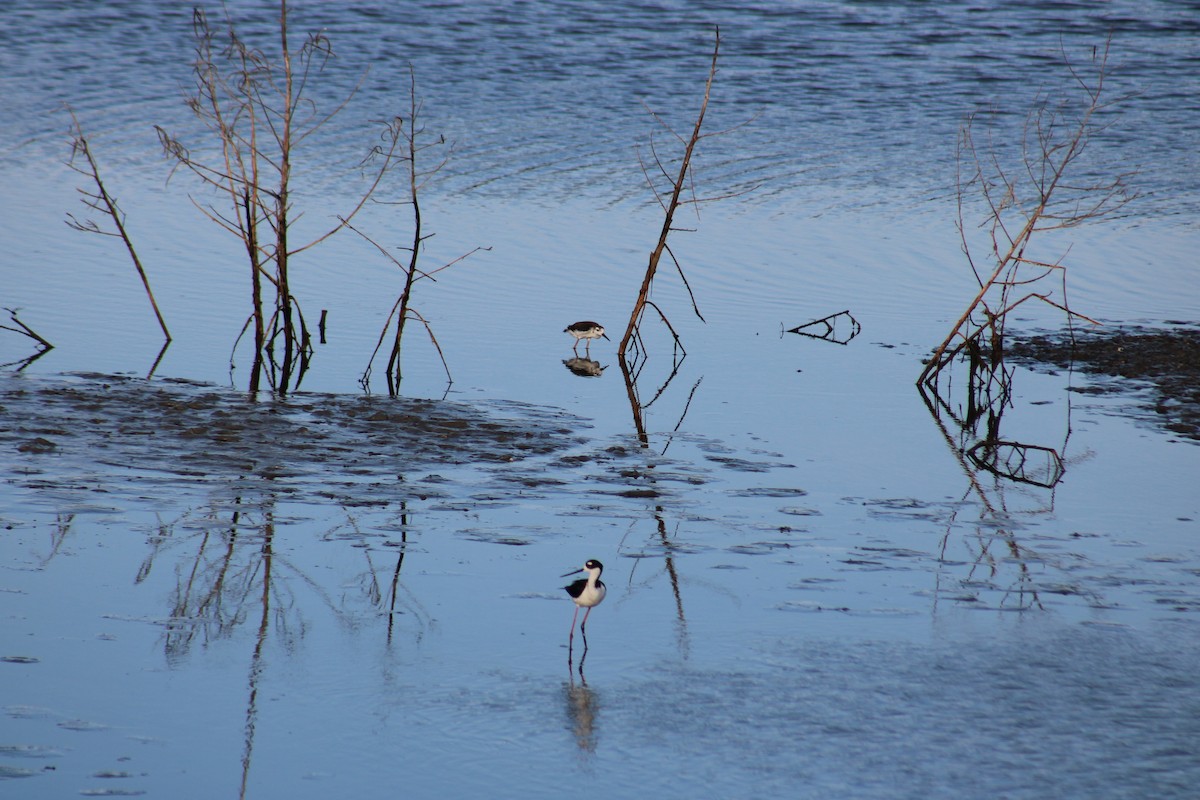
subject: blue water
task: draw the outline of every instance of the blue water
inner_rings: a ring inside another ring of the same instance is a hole
[[[1076,92],[1063,55],[1085,76],[1111,32],[1111,125],[1090,144],[1084,175],[1131,169],[1140,198],[1119,219],[1047,238],[1047,250],[1069,260],[1071,305],[1110,324],[1200,320],[1194,272],[1200,192],[1200,6],[1195,3],[442,3],[298,5],[292,40],[321,29],[338,54],[311,86],[325,110],[359,87],[344,111],[308,141],[297,163],[297,238],[317,235],[353,202],[380,117],[408,111],[409,64],[415,70],[425,126],[454,146],[424,190],[427,267],[487,247],[420,288],[416,300],[447,358],[452,386],[421,328],[406,339],[404,400],[363,394],[358,382],[398,289],[396,270],[364,241],[343,234],[294,260],[294,287],[310,316],[327,309],[331,328],[300,393],[285,401],[245,399],[245,354],[230,354],[248,309],[243,253],[188,200],[208,198],[160,157],[154,123],[206,147],[181,98],[190,81],[190,5],[150,3],[14,2],[0,7],[0,210],[0,303],[57,345],[0,388],[0,795],[36,798],[100,793],[163,796],[319,797],[361,795],[547,797],[583,790],[609,797],[1191,797],[1199,780],[1197,447],[1165,431],[1137,395],[1076,393],[1088,377],[1018,371],[1005,436],[1059,449],[1068,473],[1052,491],[971,471],[912,388],[921,364],[973,291],[955,227],[955,136],[967,113],[982,113],[1002,158],[1016,153],[1025,112],[1043,96]],[[723,42],[706,131],[696,165],[696,194],[725,198],[681,215],[672,241],[706,323],[670,273],[653,294],[682,335],[688,354],[670,384],[671,348],[657,333],[640,385],[649,447],[639,443],[611,341],[592,345],[601,378],[571,374],[566,323],[598,318],[618,339],[661,220],[638,163],[678,145],[650,109],[678,133],[693,123],[718,24]],[[80,212],[62,103],[73,106],[124,209],[175,340],[147,380],[162,340],[120,243],[67,230],[64,214]],[[568,603],[558,577],[589,558],[604,560],[610,596],[591,616],[586,670],[567,671]],[[863,331],[845,347],[781,332],[847,308]],[[411,234],[405,209],[381,204],[365,210],[361,226],[398,254]],[[229,3],[242,34],[272,49],[273,6]],[[26,338],[0,330],[0,363],[29,355]],[[1021,326],[1057,328],[1061,314],[1029,304]],[[492,422],[500,440],[452,433]],[[451,421],[424,428],[405,414]],[[41,437],[51,452],[18,449]]]
[[[711,132],[741,125],[736,134],[708,140],[703,183],[723,192],[762,185],[742,203],[769,203],[818,189],[823,204],[894,207],[946,195],[953,187],[954,138],[967,113],[998,113],[997,144],[1016,143],[1025,111],[1045,92],[1057,96],[1074,86],[1064,58],[1085,78],[1111,35],[1109,94],[1113,126],[1093,146],[1100,163],[1139,169],[1139,184],[1152,198],[1140,213],[1194,216],[1196,209],[1198,55],[1200,6],[1193,2],[1037,3],[794,3],[788,4],[662,3],[518,3],[501,6],[467,3],[327,3],[296,6],[291,16],[293,41],[317,29],[329,37],[337,54],[314,85],[314,97],[328,109],[358,85],[353,103],[320,141],[339,145],[340,161],[319,146],[310,158],[343,177],[372,141],[361,134],[368,121],[408,112],[409,65],[415,73],[428,129],[456,143],[456,153],[440,177],[445,191],[528,201],[586,195],[592,201],[647,200],[633,145],[646,146],[651,131],[668,136],[647,113],[650,108],[681,132],[693,121],[717,26],[723,42],[709,125]],[[108,157],[155,163],[153,123],[174,131],[189,130],[181,95],[191,82],[191,6],[138,2],[92,4],[84,14],[75,3],[18,2],[2,10],[0,89],[10,109],[0,127],[0,153],[9,159],[62,158],[63,103],[71,103],[93,135],[118,138]],[[250,43],[274,47],[276,10],[270,3],[232,2],[228,7]]]

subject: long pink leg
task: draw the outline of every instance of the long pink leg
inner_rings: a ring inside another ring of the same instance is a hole
[[[573,633],[576,622],[578,615],[578,610],[579,606],[576,606],[569,637],[569,643],[573,643]],[[585,623],[586,621],[586,613],[585,615]]]

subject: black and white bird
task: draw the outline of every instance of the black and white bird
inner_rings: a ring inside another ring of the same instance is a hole
[[[587,344],[585,348],[585,352],[590,352],[590,340],[601,338],[609,339],[605,332],[605,328],[597,322],[591,321],[579,321],[569,325],[563,330],[575,338],[574,349],[576,353],[578,344],[580,340],[587,340]]]
[[[606,586],[600,579],[603,568],[602,563],[594,559],[589,559],[580,569],[567,573],[561,577],[565,577],[583,572],[587,572],[587,577],[576,580],[564,588],[576,606],[570,633],[569,642],[573,645],[573,632],[580,608],[586,608],[584,619],[580,625],[581,631],[585,637],[585,650],[586,648],[586,621],[591,610],[602,602],[606,595]]]

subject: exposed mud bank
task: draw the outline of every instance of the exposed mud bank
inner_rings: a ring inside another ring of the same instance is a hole
[[[1191,323],[1174,322],[1175,329],[1152,329],[1136,326],[1090,333],[1075,332],[1074,342],[1067,333],[1037,335],[1015,342],[1009,347],[1008,355],[1016,361],[1077,369],[1090,374],[1111,376],[1122,380],[1107,385],[1080,387],[1076,391],[1093,393],[1150,390],[1145,408],[1153,413],[1164,427],[1183,436],[1200,441],[1200,328],[1182,327]]]
[[[454,402],[350,395],[298,394],[281,400],[266,394],[256,400],[243,393],[207,385],[168,379],[151,382],[130,377],[88,374],[50,378],[9,377],[0,381],[0,450],[10,454],[6,478],[31,488],[61,491],[73,482],[93,493],[118,492],[167,493],[187,486],[254,483],[273,491],[354,505],[378,504],[405,497],[438,495],[443,476],[459,469],[499,467],[565,450],[578,444],[583,422],[563,412],[514,403],[465,404]]]

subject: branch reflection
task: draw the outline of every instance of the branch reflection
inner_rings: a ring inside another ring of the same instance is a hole
[[[639,331],[633,338],[636,346],[633,363],[627,362],[623,354],[619,354],[619,362],[626,387],[634,428],[643,449],[650,450],[651,438],[646,423],[646,412],[666,394],[668,389],[678,376],[686,354],[681,345],[673,349],[670,368],[648,402],[642,402],[638,381],[649,361]],[[686,658],[689,652],[688,628],[680,577],[674,554],[675,546],[669,530],[665,507],[656,503],[650,511],[655,527],[654,535],[663,557],[663,573],[668,576],[674,601],[679,652]],[[659,455],[665,454],[684,421],[703,378],[699,377],[693,384],[684,401],[678,418],[670,432],[666,434]],[[633,475],[651,490],[650,495],[657,497],[661,493],[656,489],[655,464],[647,463],[646,467]],[[634,579],[631,570],[630,583]]]
[[[239,630],[253,625],[253,644],[248,665],[239,797],[247,797],[259,716],[260,689],[267,673],[269,646],[275,639],[287,647],[304,634],[308,624],[301,616],[301,608],[309,605],[297,599],[297,589],[313,593],[341,624],[354,625],[353,616],[341,607],[352,594],[335,599],[315,578],[276,551],[276,495],[258,490],[234,496],[227,504],[187,514],[173,522],[160,524],[148,541],[150,551],[138,569],[136,582],[145,582],[164,558],[170,560],[175,579],[164,636],[164,652],[169,664],[176,665],[186,658],[194,644],[233,638]],[[394,562],[377,566],[370,547],[361,547],[368,568],[358,576],[362,594],[387,622],[387,642],[392,643],[397,619],[406,613],[417,622],[419,636],[430,618],[416,599],[406,595],[401,575],[408,548],[408,509],[402,502],[399,514],[400,541],[384,544],[399,548]],[[347,512],[347,521],[326,533],[325,538],[363,542],[364,536],[353,516]]]
[[[1040,594],[1048,589],[1069,595],[1081,591],[1066,584],[1049,585],[1029,568],[1031,563],[1054,564],[1053,558],[1022,543],[1017,534],[1016,514],[1050,514],[1054,507],[1054,491],[1068,470],[1064,455],[1071,435],[1069,394],[1062,443],[1057,447],[1005,438],[1001,433],[1005,412],[1013,408],[1013,370],[1005,364],[1002,353],[989,354],[970,348],[955,365],[959,370],[943,369],[939,381],[918,383],[920,395],[968,481],[960,505],[974,496],[980,502],[980,516],[966,542],[973,559],[967,575],[959,580],[959,600],[975,602],[983,591],[1000,590],[1002,607],[1021,609],[1044,608]],[[959,521],[957,509],[951,516],[941,543],[940,557],[943,563],[953,563],[948,554],[950,537]],[[1016,568],[1016,575],[1004,582],[1003,570]],[[1024,500],[1027,507],[1014,507],[1016,496]],[[995,553],[996,545],[1004,552]],[[943,594],[939,584],[937,596]]]
[[[399,541],[384,542],[384,546],[396,550],[394,564],[389,559],[382,565],[376,565],[371,547],[360,549],[368,567],[359,577],[359,583],[364,596],[387,619],[386,640],[389,646],[393,644],[398,619],[407,618],[413,620],[415,630],[411,632],[418,643],[432,623],[432,616],[401,580],[402,571],[409,548],[409,528],[410,524],[407,501],[400,501],[397,521],[392,525],[400,530]],[[348,522],[356,539],[362,536],[352,515],[348,515]]]

